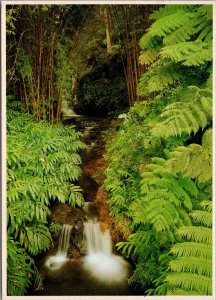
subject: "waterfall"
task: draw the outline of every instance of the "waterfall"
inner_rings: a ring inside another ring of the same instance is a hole
[[[66,257],[67,255],[67,251],[69,247],[70,238],[71,234],[72,226],[67,224],[64,224],[62,228],[62,230],[58,245],[58,248],[57,255],[61,255]]]
[[[108,230],[104,232],[101,231],[99,223],[95,223],[91,220],[85,223],[84,224],[84,229],[86,237],[87,243],[87,254],[90,255],[96,253],[103,253],[107,255],[112,255],[112,243],[110,234]]]
[[[60,269],[65,262],[68,261],[67,256],[67,252],[69,247],[70,239],[71,234],[72,226],[67,224],[64,224],[62,228],[61,234],[60,237],[58,244],[58,249],[56,255],[52,256],[49,256],[45,263],[45,266],[49,268],[51,270],[55,270]]]
[[[90,279],[98,280],[97,282],[109,285],[121,284],[126,282],[128,277],[129,266],[127,262],[123,258],[112,253],[112,242],[110,232],[108,229],[103,232],[100,227],[100,223],[96,223],[92,220],[90,220],[84,224],[84,230],[86,238],[87,244],[87,254],[84,259],[83,266],[84,271],[88,274]]]
[[[61,110],[61,114],[62,112],[63,116],[76,116],[76,114],[73,109],[70,101],[64,101],[66,100],[62,101]]]

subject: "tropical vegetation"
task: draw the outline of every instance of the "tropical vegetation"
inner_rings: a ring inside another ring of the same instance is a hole
[[[81,173],[80,163],[81,159],[77,152],[85,146],[79,139],[80,135],[73,129],[55,125],[50,125],[44,122],[36,123],[33,117],[18,110],[19,103],[13,102],[7,111],[7,212],[8,256],[8,295],[23,295],[33,281],[36,286],[40,286],[41,277],[35,265],[33,258],[51,247],[52,241],[50,232],[48,226],[48,217],[50,214],[50,205],[55,201],[63,203],[67,202],[72,206],[82,206],[84,200],[80,187],[74,184]],[[10,104],[9,98],[7,103]]]
[[[140,40],[141,53],[140,58],[141,63],[148,66],[148,70],[141,76],[138,86],[138,93],[146,100],[135,104],[128,114],[115,138],[108,144],[107,155],[108,167],[106,173],[107,177],[105,185],[109,195],[110,212],[115,217],[125,233],[126,241],[118,242],[117,247],[125,255],[133,260],[136,267],[130,281],[133,286],[138,288],[142,287],[144,294],[155,295],[212,295],[212,265],[211,261],[212,233],[212,190],[212,69],[211,65],[212,55],[212,8],[209,4],[204,6],[184,5],[167,5],[152,13],[151,18],[154,22]]]
[[[82,207],[84,203],[83,192],[77,183],[81,173],[81,160],[80,151],[86,147],[81,140],[82,134],[72,125],[63,125],[62,118],[65,104],[79,113],[117,119],[118,126],[110,128],[106,135],[106,167],[104,185],[108,198],[109,213],[124,236],[116,245],[116,250],[131,261],[133,270],[129,283],[133,292],[145,295],[212,295],[212,106],[212,19],[212,5],[184,4],[162,5],[7,5],[7,202],[7,295],[26,295],[30,288],[41,289],[43,277],[38,271],[37,257],[52,247],[52,235],[60,231],[61,224],[49,221],[51,207],[56,203],[66,203],[72,207]],[[124,112],[122,121],[115,117]]]

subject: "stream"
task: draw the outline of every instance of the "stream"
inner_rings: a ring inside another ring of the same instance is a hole
[[[64,224],[61,234],[58,238],[53,248],[40,258],[38,267],[44,279],[42,289],[30,292],[29,295],[102,295],[129,295],[133,294],[128,285],[128,280],[131,270],[130,264],[117,254],[115,250],[113,240],[118,238],[118,233],[114,228],[108,213],[108,207],[107,200],[103,188],[104,172],[106,165],[103,156],[105,150],[103,132],[110,127],[111,119],[106,119],[78,116],[71,119],[66,119],[64,122],[65,126],[72,125],[76,125],[76,129],[83,133],[82,141],[88,146],[81,152],[83,173],[78,183],[83,190],[84,199],[86,203],[83,209],[76,208],[72,210],[67,204],[59,204],[52,208],[52,221]]]

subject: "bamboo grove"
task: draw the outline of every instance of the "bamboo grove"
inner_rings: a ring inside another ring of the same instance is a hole
[[[83,192],[76,183],[82,173],[80,151],[86,147],[80,140],[81,134],[72,126],[63,126],[61,115],[63,102],[71,103],[75,107],[84,106],[88,101],[96,110],[107,105],[110,116],[123,112],[125,117],[118,129],[108,129],[105,158],[107,164],[104,186],[108,197],[109,213],[125,236],[116,245],[116,250],[132,262],[134,270],[129,280],[131,288],[142,295],[212,295],[212,96],[212,5],[183,5],[8,5],[7,10],[7,205],[7,295],[26,295],[30,288],[41,289],[43,279],[37,268],[36,258],[52,247],[51,227],[49,220],[51,206],[55,203],[67,203],[73,207],[82,207],[84,203]],[[109,79],[102,76],[108,68]]]
[[[11,88],[10,82],[13,82],[13,94],[18,95],[26,111],[33,114],[37,120],[46,120],[52,124],[60,121],[61,102],[70,96],[70,89],[74,70],[73,63],[66,60],[70,53],[71,41],[67,40],[67,35],[83,22],[85,17],[79,7],[71,8],[71,6],[39,5],[31,6],[26,5],[22,6],[16,6],[8,11],[8,35],[7,54],[8,60],[7,71],[9,92]],[[70,30],[66,35],[65,31],[68,25],[67,22],[75,22],[70,26]],[[75,20],[73,15],[77,15]],[[15,27],[11,31],[10,27]],[[20,31],[15,31],[17,27]]]
[[[7,11],[7,86],[8,94],[13,94],[19,97],[26,112],[33,113],[37,120],[46,120],[52,124],[60,122],[62,101],[71,101],[76,94],[77,82],[97,64],[98,60],[105,60],[117,54],[121,56],[127,90],[128,103],[131,107],[140,96],[136,94],[136,85],[145,65],[139,65],[139,57],[138,42],[147,24],[147,17],[154,6],[113,6],[109,5],[101,6],[90,6],[50,5],[36,5],[32,6],[26,5],[9,7]],[[104,52],[98,41],[104,39],[108,52]]]

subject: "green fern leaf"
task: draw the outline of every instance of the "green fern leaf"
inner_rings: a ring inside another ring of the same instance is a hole
[[[152,132],[153,136],[167,138],[174,135],[181,135],[185,133],[190,134],[193,132],[196,133],[200,127],[205,128],[207,124],[211,122],[212,117],[212,113],[209,109],[212,105],[212,101],[210,97],[203,96],[207,91],[194,87],[189,87],[185,94],[186,97],[190,97],[186,103],[185,101],[172,103],[173,104],[168,105],[162,113],[161,116],[162,121],[153,128],[151,132]],[[205,101],[205,108],[202,106]]]
[[[194,226],[184,226],[180,228],[179,228],[177,232],[179,235],[188,240],[194,241],[200,243],[205,243],[210,245],[212,240],[212,231],[210,228]]]
[[[161,49],[160,54],[163,59],[171,59],[177,62],[182,62],[183,65],[188,66],[199,66],[209,61],[212,61],[212,51],[211,47],[207,44],[199,42],[192,42],[186,41],[188,42],[177,43],[179,44],[168,46],[166,46]]]
[[[212,281],[210,277],[187,272],[177,273],[173,273],[169,275],[167,275],[166,280],[170,285],[173,285],[186,290],[195,290],[195,292],[200,294],[201,295],[211,295],[212,293]]]
[[[208,244],[202,243],[197,244],[197,242],[183,242],[181,243],[176,244],[171,248],[170,252],[178,256],[197,257],[203,257],[209,259],[212,257],[212,253],[211,248]],[[189,258],[188,259],[189,261]]]
[[[193,220],[198,224],[204,225],[206,227],[210,227],[211,229],[212,225],[212,216],[208,211],[194,210],[193,210],[191,214],[190,214]]]
[[[212,175],[212,130],[208,129],[203,136],[203,146],[198,145],[196,144],[192,144],[187,147],[181,146],[182,147],[177,147],[175,151],[173,152],[171,157],[166,163],[167,170],[171,172],[181,172],[182,174],[191,178],[197,178],[201,182],[206,182],[211,179]]]
[[[207,260],[206,258],[196,257],[194,257],[190,256],[190,261],[188,264],[188,257],[180,257],[170,262],[170,266],[173,272],[188,272],[195,273],[206,276],[211,277],[212,273],[212,263],[211,259]]]

